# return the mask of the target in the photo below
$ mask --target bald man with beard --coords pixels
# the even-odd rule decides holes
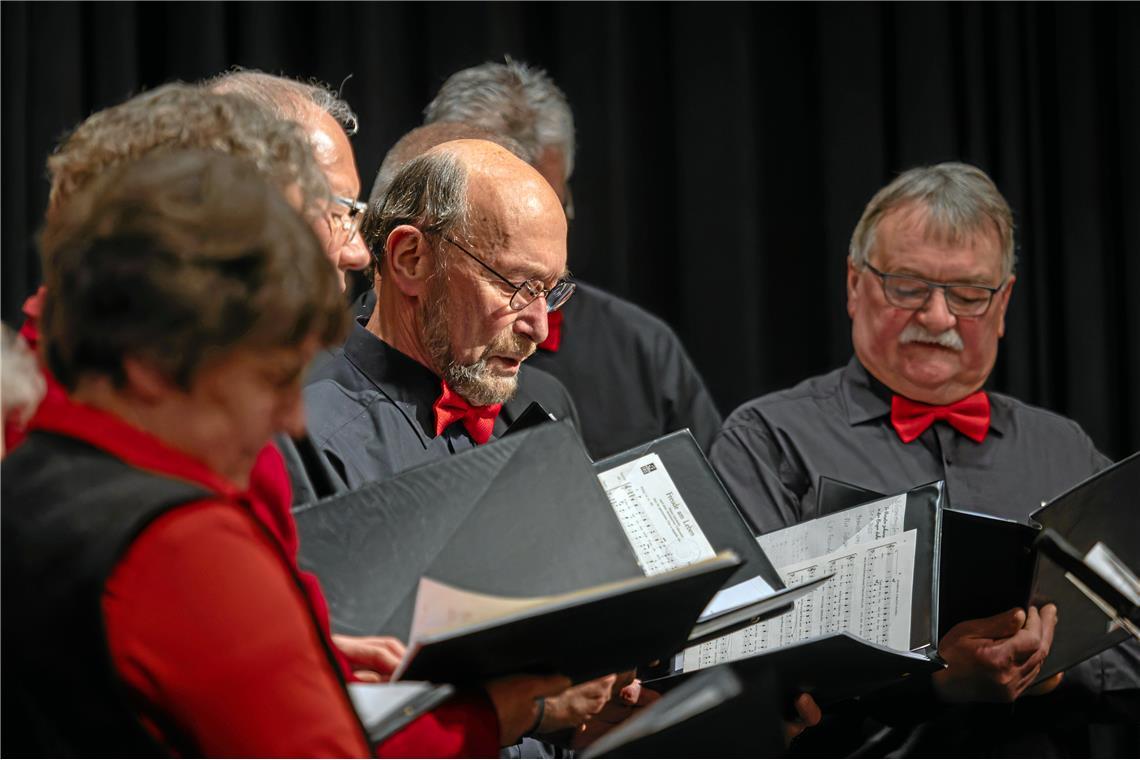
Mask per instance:
[[[359,319],[338,357],[315,373],[306,391],[310,436],[343,486],[350,489],[479,445],[499,435],[534,400],[559,419],[578,420],[566,390],[554,378],[522,365],[548,333],[547,309],[574,291],[565,279],[566,223],[556,196],[533,169],[501,147],[482,140],[460,140],[442,144],[403,167],[371,226],[380,263],[375,310]]]

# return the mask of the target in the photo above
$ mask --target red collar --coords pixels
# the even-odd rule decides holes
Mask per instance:
[[[28,429],[61,434],[84,441],[117,457],[126,463],[143,470],[198,484],[219,495],[237,499],[245,494],[242,490],[198,460],[175,448],[149,433],[134,427],[113,414],[78,402],[59,394],[45,399],[29,423]]]

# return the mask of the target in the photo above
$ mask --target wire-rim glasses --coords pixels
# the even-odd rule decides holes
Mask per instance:
[[[566,279],[560,279],[550,288],[546,288],[542,281],[535,279],[529,279],[519,283],[513,282],[490,266],[481,259],[451,237],[441,234],[442,239],[454,246],[464,253],[493,275],[514,289],[509,304],[512,310],[521,311],[538,298],[545,296],[548,313],[556,311],[564,305],[576,289],[576,283]]]
[[[367,203],[343,196],[333,196],[332,200],[337,204],[346,207],[347,211],[340,213],[330,212],[330,224],[335,243],[337,247],[345,245],[359,232],[364,215],[368,208]]]

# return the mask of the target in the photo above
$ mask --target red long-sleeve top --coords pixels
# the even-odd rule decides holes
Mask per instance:
[[[257,487],[242,491],[192,458],[114,416],[55,394],[45,400],[28,427],[81,439],[141,469],[200,485],[211,496],[171,511],[156,520],[133,542],[104,587],[103,611],[111,658],[147,727],[162,741],[158,725],[173,725],[193,739],[207,756],[367,756],[374,750],[386,757],[496,756],[499,727],[493,708],[483,694],[467,694],[422,717],[375,749],[367,745],[337,674],[323,647],[328,643],[327,608],[315,578],[294,582],[296,534],[288,506],[291,495],[281,456],[269,445],[258,458]]]

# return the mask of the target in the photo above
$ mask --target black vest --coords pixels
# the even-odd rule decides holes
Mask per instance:
[[[165,512],[208,496],[204,488],[141,471],[90,445],[68,437],[35,432],[0,465],[2,600],[2,755],[15,756],[162,756],[174,751],[185,757],[202,754],[191,740],[172,725],[159,725],[168,746],[160,745],[142,725],[110,658],[102,612],[103,589],[115,566],[141,532]],[[325,651],[339,679],[340,672],[331,651]]]

